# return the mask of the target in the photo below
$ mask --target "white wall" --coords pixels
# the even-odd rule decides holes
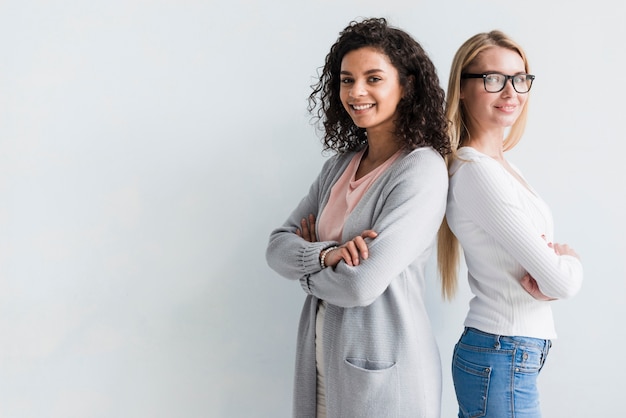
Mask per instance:
[[[524,141],[509,155],[550,204],[555,215],[558,241],[570,243],[583,257],[586,281],[578,297],[553,304],[559,335],[540,380],[545,417],[607,417],[622,412],[622,385],[617,382],[626,370],[617,354],[626,342],[625,268],[624,175],[621,168],[623,141],[624,4],[607,1],[443,1],[373,0],[311,1],[92,0],[86,1],[7,0],[0,2],[0,417],[288,417],[290,412],[296,326],[304,296],[298,284],[278,277],[265,264],[264,253],[269,231],[281,223],[307,189],[323,162],[319,141],[306,114],[306,100],[313,77],[338,33],[353,17],[384,16],[413,34],[431,54],[445,86],[453,51],[473,33],[500,27],[525,46],[537,77],[532,94],[530,123]],[[449,371],[450,351],[460,331],[468,297],[467,288],[452,304],[439,301],[433,269],[430,306],[441,349],[444,372],[444,417],[456,416]]]

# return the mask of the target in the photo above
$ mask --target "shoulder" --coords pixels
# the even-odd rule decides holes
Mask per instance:
[[[449,169],[449,187],[452,195],[460,199],[463,195],[465,199],[474,200],[478,197],[489,200],[496,198],[499,200],[514,199],[516,189],[511,182],[511,177],[499,162],[488,156],[470,148],[463,148],[458,151]]]
[[[401,171],[429,173],[434,175],[441,174],[447,175],[445,160],[438,152],[431,147],[421,147],[406,153],[401,157],[400,157],[394,166],[395,169]]]
[[[439,190],[443,193],[447,192],[448,186],[448,172],[444,158],[435,150],[430,147],[422,147],[406,153],[396,160],[388,172],[387,177],[387,185],[400,190],[407,190],[407,193],[413,193],[417,190],[425,191],[430,190]]]
[[[456,177],[470,176],[480,174],[484,175],[492,172],[501,170],[499,163],[490,157],[470,147],[463,147],[458,149],[454,156],[449,168],[449,172],[452,180]]]
[[[343,172],[354,156],[357,152],[349,151],[351,152],[346,152],[335,154],[328,158],[324,163],[322,167],[322,173],[331,174],[339,172]]]
[[[449,178],[446,163],[442,155],[431,147],[422,147],[412,151],[405,157],[406,165],[403,178],[416,186],[422,188],[448,189],[448,184]]]
[[[429,146],[420,147],[413,150],[407,153],[406,158],[411,158],[443,162],[444,160],[442,156],[433,148]]]

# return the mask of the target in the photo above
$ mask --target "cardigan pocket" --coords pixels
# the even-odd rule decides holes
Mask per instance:
[[[344,360],[345,368],[344,375],[340,382],[341,389],[339,394],[340,398],[341,410],[339,416],[362,417],[398,417],[399,394],[398,373],[397,364],[392,362],[349,357]]]
[[[345,360],[347,364],[359,369],[366,371],[383,371],[387,369],[391,368],[395,366],[395,362],[379,361],[371,360],[367,359],[355,358],[350,357]]]

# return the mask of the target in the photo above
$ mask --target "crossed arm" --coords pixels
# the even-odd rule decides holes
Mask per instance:
[[[368,259],[368,247],[365,238],[375,239],[378,234],[374,231],[369,229],[363,231],[360,235],[331,250],[326,252],[324,260],[324,264],[328,267],[334,267],[343,259],[348,266],[355,266],[359,265],[361,259]],[[317,242],[316,229],[315,223],[316,221],[314,214],[310,214],[308,217],[301,220],[301,228],[297,229],[295,233],[304,239],[309,242]],[[324,251],[320,252],[320,256]]]
[[[368,249],[367,244],[364,238],[375,238],[378,234],[372,230],[365,230],[362,234],[338,247],[327,252],[323,263],[328,267],[334,267],[343,259],[348,265],[353,266],[358,265],[361,259],[368,259]],[[309,242],[317,242],[316,229],[316,220],[314,215],[310,214],[308,217],[301,220],[301,227],[295,231],[297,235]],[[548,301],[557,299],[544,295],[540,290],[536,281],[530,274],[526,274],[520,281],[521,287],[537,300]],[[548,243],[549,247],[554,249],[556,254],[566,254],[578,256],[567,244],[557,244]]]

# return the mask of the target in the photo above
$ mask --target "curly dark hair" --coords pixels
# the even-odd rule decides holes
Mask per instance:
[[[340,97],[340,74],[342,60],[347,53],[365,47],[374,47],[386,55],[399,74],[399,81],[405,92],[396,109],[395,133],[403,148],[410,150],[423,146],[431,146],[442,155],[450,154],[450,145],[447,133],[448,124],[444,112],[445,93],[441,87],[434,65],[420,44],[403,30],[389,26],[385,18],[369,18],[359,22],[353,21],[344,29],[326,57],[324,66],[317,83],[311,86],[313,90],[309,97],[308,111],[313,115],[313,120],[323,132],[322,142],[325,150],[333,150],[338,153],[360,149],[367,141],[366,129],[357,127],[343,106]]]

